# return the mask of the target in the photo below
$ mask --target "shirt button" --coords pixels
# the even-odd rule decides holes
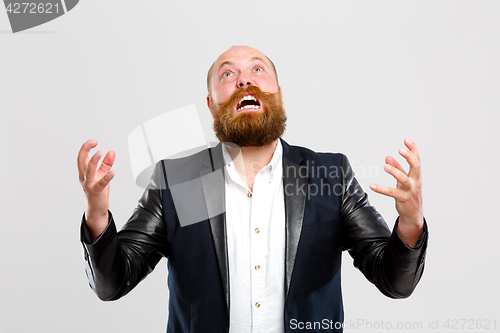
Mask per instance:
[[[260,231],[257,227],[254,231],[257,235]]]
[[[256,265],[255,268],[255,270],[258,270],[256,271],[260,270],[260,266],[258,265]]]
[[[260,307],[260,303],[256,302],[258,303],[255,303],[255,307],[258,308]]]
[[[252,197],[252,193],[250,192],[248,192],[247,195],[249,198]]]

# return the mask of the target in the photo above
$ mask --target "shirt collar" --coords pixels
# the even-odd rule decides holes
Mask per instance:
[[[281,145],[281,141],[278,137],[276,147],[270,162],[264,167],[261,169],[263,170],[267,168],[272,168],[270,169],[276,170],[282,164],[283,148],[282,143]],[[222,151],[223,155],[224,163],[227,167],[234,167],[232,161],[232,159],[227,149],[226,145],[222,142]]]
[[[272,158],[269,164],[268,165],[272,166],[273,171],[274,170],[277,170],[280,165],[282,164],[283,148],[281,142],[281,141],[278,137],[277,144],[277,145]]]

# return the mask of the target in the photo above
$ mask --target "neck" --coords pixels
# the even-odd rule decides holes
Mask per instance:
[[[276,149],[279,139],[278,139],[262,147],[247,147],[235,148],[226,146],[233,160],[235,167],[241,178],[246,184],[251,191],[253,191],[253,185],[255,177],[260,170],[268,164],[269,164]]]

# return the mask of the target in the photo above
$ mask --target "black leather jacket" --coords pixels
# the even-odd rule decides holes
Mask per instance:
[[[290,146],[282,140],[284,152],[284,187],[289,185],[297,191],[285,197],[287,244],[286,254],[285,309],[286,332],[293,332],[287,325],[291,319],[306,321],[323,315],[327,318],[343,322],[343,311],[340,290],[340,272],[341,250],[347,250],[354,259],[354,265],[383,293],[392,298],[409,297],[422,275],[428,238],[427,223],[415,249],[409,247],[396,235],[397,221],[392,234],[380,215],[369,203],[367,197],[356,180],[346,157],[340,154],[318,154],[304,148]],[[166,160],[156,166],[150,185],[145,191],[132,216],[119,233],[109,212],[109,224],[104,233],[91,243],[88,230],[83,218],[81,230],[87,276],[91,287],[101,300],[116,300],[134,288],[155,266],[162,257],[168,257],[170,298],[168,332],[203,332],[202,327],[217,327],[213,332],[226,332],[229,324],[229,274],[224,214],[213,216],[204,221],[181,228],[168,182]],[[223,167],[220,150],[216,148],[209,152],[202,152],[181,162],[181,169],[199,167],[192,174],[203,175]],[[289,171],[305,166],[307,161],[315,161],[317,165],[339,166],[341,171],[338,178],[327,176],[293,173]],[[339,193],[311,198],[299,190],[303,185],[318,184],[320,180],[342,189]],[[208,201],[224,203],[223,186],[202,186],[199,190],[204,192],[208,210]]]

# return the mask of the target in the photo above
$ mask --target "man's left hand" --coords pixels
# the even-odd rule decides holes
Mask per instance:
[[[415,247],[419,238],[422,233],[424,224],[422,198],[422,183],[420,159],[419,153],[415,143],[406,138],[404,142],[408,149],[401,148],[399,151],[400,155],[404,157],[410,166],[408,174],[392,156],[387,156],[385,160],[386,164],[383,169],[393,176],[397,181],[396,188],[392,188],[371,184],[370,188],[376,192],[394,198],[396,207],[399,214],[399,222],[397,231],[402,240],[410,247]]]

